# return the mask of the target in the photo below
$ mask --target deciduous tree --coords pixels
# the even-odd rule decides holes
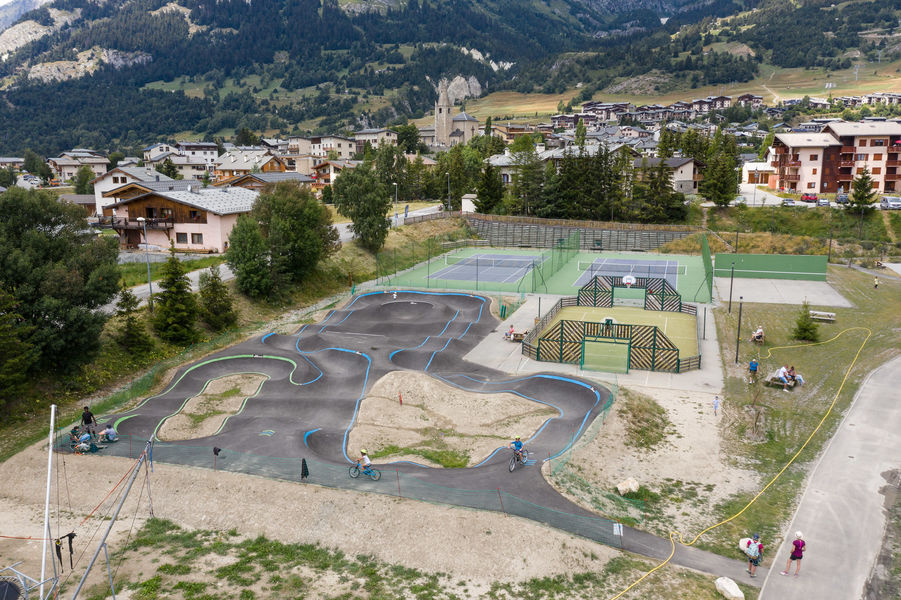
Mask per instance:
[[[258,299],[267,297],[271,294],[273,286],[270,272],[268,247],[256,220],[249,215],[240,215],[229,236],[230,245],[225,258],[235,274],[237,288],[247,296]]]
[[[372,252],[376,252],[384,245],[391,222],[385,217],[392,200],[385,187],[378,179],[369,164],[365,163],[351,171],[346,171],[335,181],[333,194],[338,212],[352,220],[352,230],[364,247]]]
[[[77,171],[74,180],[74,190],[76,194],[93,194],[94,191],[91,182],[95,177],[93,172],[88,165],[82,165]]]
[[[3,414],[5,406],[18,399],[25,388],[30,371],[39,355],[29,340],[33,327],[28,324],[18,312],[15,298],[0,288],[0,414]]]

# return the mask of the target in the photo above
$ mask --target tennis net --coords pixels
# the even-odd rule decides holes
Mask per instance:
[[[503,258],[492,258],[473,256],[468,257],[452,256],[445,256],[445,264],[449,266],[472,266],[480,269],[491,268],[527,269],[541,263],[544,259]]]
[[[668,275],[676,274],[683,275],[687,272],[685,265],[673,265],[669,266],[657,265],[643,265],[598,263],[579,261],[578,266],[579,270],[600,274],[624,274],[632,274],[641,276]]]

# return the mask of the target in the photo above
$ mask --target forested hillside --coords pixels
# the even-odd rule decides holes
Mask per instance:
[[[477,81],[475,94],[503,90],[560,93],[580,87],[576,102],[635,77],[656,73],[670,90],[751,81],[764,62],[778,66],[846,67],[856,58],[889,60],[898,53],[897,34],[901,0],[857,0],[834,6],[825,0],[786,3],[779,0],[715,0],[704,2],[626,0],[615,5],[595,0],[413,0],[387,10],[345,12],[335,0],[177,0],[130,0],[98,3],[92,0],[57,0],[22,17],[42,24],[51,21],[48,7],[75,15],[73,24],[19,47],[1,64],[0,153],[15,154],[28,147],[49,155],[74,145],[106,148],[139,144],[186,133],[202,138],[229,135],[241,127],[283,136],[296,131],[327,131],[395,123],[421,116],[433,106],[437,79],[459,76]],[[140,54],[145,62],[128,66],[105,64],[77,80],[42,82],[31,71],[54,64],[53,72],[75,73],[79,54],[90,48]]]

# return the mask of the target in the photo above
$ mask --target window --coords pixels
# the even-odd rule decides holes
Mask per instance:
[[[187,244],[187,233],[181,233],[177,232],[176,235],[176,243],[179,244]]]
[[[193,221],[196,221],[200,219],[199,211],[195,210],[190,210],[189,213],[189,219]]]
[[[203,243],[203,235],[199,233],[192,233],[191,236],[191,243],[197,245],[202,245]]]
[[[858,167],[856,170],[856,174],[862,174],[864,169],[863,167]]]
[[[874,189],[878,189],[879,182],[875,181],[873,181],[871,187]]]
[[[815,175],[817,174],[817,168],[813,168],[812,170],[812,174]]]
[[[817,161],[818,159],[818,155],[816,154],[811,154],[809,160],[812,161]]]
[[[869,155],[865,154],[855,154],[854,156],[854,160],[857,161],[866,161]]]
[[[886,142],[888,140],[881,139],[877,139],[872,141],[872,146],[883,146],[887,145]]]
[[[873,167],[871,173],[874,175],[880,175],[881,173],[881,167]]]
[[[859,142],[858,146],[860,147],[864,147],[867,146],[867,140],[865,139],[860,139]]]
[[[878,154],[873,154],[873,161],[880,161],[883,159],[883,155],[880,153]]]
[[[807,184],[807,188],[810,189],[814,189],[815,187],[815,182],[810,182],[808,183]]]

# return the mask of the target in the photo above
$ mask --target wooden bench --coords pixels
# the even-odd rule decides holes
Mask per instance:
[[[777,377],[775,371],[763,382],[767,385],[773,386],[793,388],[797,382],[790,379],[787,384],[783,384],[783,382]]]
[[[524,338],[528,333],[528,330],[523,332],[514,332],[510,335],[505,334],[506,339],[512,342],[522,342]]]
[[[835,322],[836,318],[835,313],[819,311],[811,310],[809,312],[810,317],[815,320],[829,322]]]

